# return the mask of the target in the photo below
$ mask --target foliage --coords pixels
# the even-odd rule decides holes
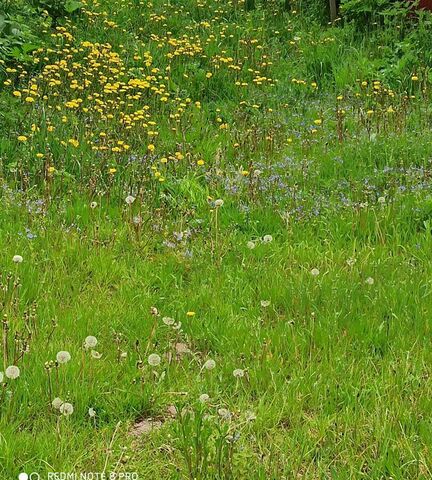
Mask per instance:
[[[5,1],[3,8],[0,12],[0,61],[18,61],[27,63],[31,60],[30,53],[40,47],[46,39],[45,33],[50,28],[52,23],[56,23],[59,19],[78,11],[83,5],[80,1],[74,0],[31,0],[30,2],[23,0],[19,0],[16,2]],[[0,63],[0,70],[2,66]]]
[[[359,27],[365,27],[374,22],[382,22],[384,23],[406,21],[410,12],[415,7],[416,1],[398,0],[341,0],[341,11],[345,18],[349,20],[353,20],[357,23]]]

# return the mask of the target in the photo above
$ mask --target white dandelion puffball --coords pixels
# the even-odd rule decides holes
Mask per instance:
[[[62,404],[59,409],[60,413],[66,416],[71,416],[74,410],[72,403],[63,403]]]
[[[317,268],[313,268],[310,273],[311,273],[312,276],[318,276],[320,273],[318,269]]]
[[[95,350],[91,350],[91,357],[94,359],[100,359],[102,356],[103,355]]]
[[[161,362],[161,358],[158,354],[154,353],[152,354],[150,354],[148,358],[148,363],[149,365],[154,367],[159,366]]]
[[[0,383],[2,383],[4,379],[4,375],[3,372],[0,372]]]
[[[261,300],[261,302],[260,302],[262,307],[266,308],[271,305],[269,304],[271,303],[270,300]]]
[[[221,199],[216,199],[214,203],[215,207],[222,207],[224,203],[225,202]]]
[[[208,370],[212,370],[216,367],[216,363],[213,359],[209,359],[204,363],[203,368],[204,369]]]
[[[242,369],[235,369],[233,372],[233,376],[236,378],[240,378],[244,377],[245,373],[246,372]]]
[[[247,244],[246,243],[248,249],[254,249],[256,245],[255,246],[255,242],[251,241],[248,241]]]
[[[219,408],[221,409],[218,409],[218,413],[221,418],[225,420],[230,420],[231,416],[231,412],[227,409],[223,408]]]
[[[273,236],[268,234],[263,237],[263,242],[265,243],[269,243],[273,241]]]
[[[372,277],[368,277],[365,282],[369,285],[373,285],[374,283],[374,279]]]
[[[89,408],[88,411],[88,413],[89,417],[94,418],[96,416],[96,412],[93,408]]]
[[[55,409],[59,410],[62,404],[64,403],[62,399],[58,397],[56,397],[52,402],[52,407]]]
[[[56,356],[56,359],[59,364],[65,364],[71,360],[71,356],[69,352],[67,351],[59,351]]]
[[[16,366],[12,365],[12,366],[7,367],[5,371],[5,376],[10,379],[17,379],[20,375],[20,369]]]
[[[174,325],[175,321],[173,318],[169,317],[164,317],[163,316],[162,321],[165,325],[170,326]]]
[[[133,195],[128,195],[125,200],[125,202],[129,205],[130,205],[135,201],[135,197],[131,196]]]
[[[23,261],[23,257],[20,255],[14,255],[12,259],[14,263],[22,263]]]
[[[207,403],[210,399],[209,395],[205,393],[199,396],[199,401],[202,403]]]
[[[88,336],[85,338],[84,345],[86,349],[94,348],[97,344],[98,342],[96,337],[94,336]]]

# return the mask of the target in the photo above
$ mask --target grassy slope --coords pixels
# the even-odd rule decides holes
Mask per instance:
[[[328,29],[306,24],[295,14],[245,13],[240,6],[216,2],[149,3],[130,1],[94,3],[49,41],[56,45],[38,54],[35,73],[9,72],[1,95],[3,136],[0,147],[4,177],[0,223],[2,291],[10,331],[7,365],[14,362],[22,369],[20,379],[5,382],[0,399],[0,471],[3,479],[15,478],[19,471],[137,471],[141,478],[431,478],[430,370],[431,250],[430,150],[428,81],[423,64],[410,65],[394,79],[382,67],[388,59],[373,39],[358,39],[351,27]],[[136,420],[151,417],[163,420],[163,427],[137,440],[127,433]],[[44,365],[62,349],[71,352],[72,361],[51,370],[51,391]],[[74,404],[74,415],[62,418],[49,404],[56,395]],[[98,337],[99,361],[81,348],[87,334]],[[123,90],[129,79],[149,77],[150,88]],[[41,69],[64,58],[70,63],[58,76]],[[159,353],[163,363],[154,369],[146,363],[149,353]],[[149,110],[136,114],[128,129],[122,114],[140,111],[146,104]],[[171,404],[184,414],[170,421],[166,412]],[[164,315],[182,323],[179,330],[163,324]],[[176,355],[176,343],[186,344],[192,353]],[[217,361],[215,370],[201,369],[209,357]],[[231,421],[221,420],[221,407],[231,411]],[[202,392],[211,396],[207,406],[197,401]],[[82,98],[83,105],[67,107],[67,100]],[[17,361],[24,337],[29,350]],[[246,370],[244,378],[233,378],[234,368]],[[124,201],[128,193],[137,198],[130,208]],[[222,198],[225,205],[215,209],[211,199]],[[24,256],[23,264],[12,264],[15,253]],[[105,84],[123,82],[113,93]],[[131,147],[114,151],[120,140]],[[179,241],[174,232],[185,232],[186,240]],[[90,407],[96,410],[95,422],[87,413]],[[71,77],[84,89],[71,87]]]

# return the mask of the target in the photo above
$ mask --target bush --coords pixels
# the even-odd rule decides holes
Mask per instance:
[[[340,6],[341,12],[346,19],[355,21],[360,25],[366,25],[374,22],[383,23],[388,23],[395,20],[399,21],[407,17],[415,2],[407,0],[396,1],[394,0],[341,0],[341,4]]]
[[[2,11],[0,14],[0,72],[4,63],[17,60],[23,62],[30,60],[30,53],[34,50],[40,47],[43,43],[42,39],[45,31],[60,18],[81,9],[82,3],[76,0],[33,0],[29,1],[21,0],[4,0]]]
[[[40,41],[38,37],[38,33],[43,25],[44,19],[35,14],[34,10],[28,3],[19,1],[12,3],[5,3],[3,11],[0,15],[0,59],[4,61],[13,59],[23,61],[29,58],[29,53],[40,46]]]

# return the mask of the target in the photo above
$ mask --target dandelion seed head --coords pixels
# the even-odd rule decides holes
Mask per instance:
[[[163,317],[162,320],[165,325],[170,326],[171,326],[175,324],[175,320],[173,318],[169,317]]]
[[[5,376],[10,379],[17,379],[20,375],[20,368],[14,365],[10,365],[12,366],[7,367],[5,371]]]
[[[154,353],[152,354],[150,354],[148,358],[148,363],[149,365],[154,367],[159,366],[161,362],[161,358],[158,354]]]
[[[228,409],[224,408],[219,408],[218,411],[218,415],[224,420],[230,420],[231,418],[231,413]]]
[[[60,409],[61,405],[64,403],[62,399],[58,397],[57,397],[53,399],[52,403],[52,407],[57,410]]]
[[[213,359],[209,359],[204,363],[203,368],[204,369],[208,370],[212,370],[216,367],[216,363]]]
[[[96,337],[91,335],[86,337],[84,342],[84,346],[86,349],[93,348],[97,345],[98,342]]]
[[[63,403],[62,404],[59,408],[60,413],[65,416],[70,416],[74,412],[74,408],[72,404],[67,402]]]
[[[204,393],[199,396],[199,401],[202,403],[207,403],[210,399],[209,395],[205,393]]]
[[[56,356],[56,359],[59,364],[65,364],[71,360],[71,356],[69,352],[67,351],[59,351]]]

